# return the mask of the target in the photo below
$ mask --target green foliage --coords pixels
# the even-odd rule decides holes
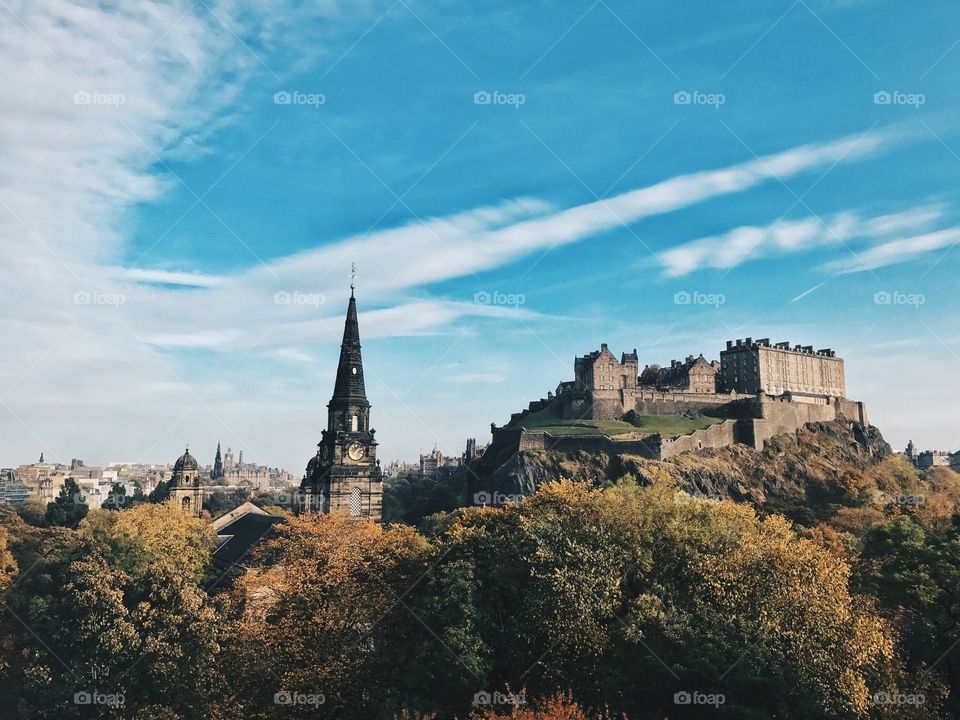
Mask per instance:
[[[125,486],[121,483],[115,483],[103,503],[104,508],[110,510],[120,510],[132,506],[132,498],[127,497]]]
[[[516,424],[529,430],[548,432],[554,435],[571,435],[600,434],[613,436],[639,432],[649,434],[659,433],[666,437],[671,437],[688,434],[698,429],[703,429],[723,421],[719,418],[714,418],[701,415],[690,417],[685,415],[653,416],[631,415],[631,422],[612,420],[586,419],[566,419],[558,416],[555,407],[551,406],[530,414],[519,420]]]
[[[383,497],[383,522],[417,525],[425,518],[436,513],[448,512],[467,504],[465,475],[460,474],[455,476],[432,479],[412,475],[385,482]]]
[[[0,619],[0,704],[22,718],[143,717],[200,717],[222,691],[223,680],[217,666],[219,617],[206,593],[196,585],[195,559],[197,543],[175,527],[166,534],[163,519],[152,515],[163,507],[141,506],[147,510],[93,511],[84,519],[80,532],[58,527],[39,530],[0,516],[0,535],[10,534],[17,564],[28,569],[3,599],[9,614]],[[75,702],[78,692],[111,696],[113,704],[90,706]]]
[[[866,535],[856,578],[857,585],[879,599],[881,606],[891,611],[891,616],[898,620],[911,664],[929,671],[935,669],[946,678],[953,691],[950,700],[951,711],[960,711],[960,657],[951,652],[960,640],[960,536],[955,528],[941,536],[924,528],[915,518],[901,516],[871,529]]]
[[[171,493],[170,490],[169,483],[161,480],[157,484],[155,488],[148,494],[148,501],[151,503],[161,503],[169,499]]]
[[[701,500],[679,492],[664,470],[650,486],[629,475],[598,490],[573,482],[548,483],[518,506],[473,507],[431,516],[428,534],[403,525],[382,526],[362,519],[320,515],[290,517],[256,553],[250,570],[214,599],[203,590],[213,539],[207,525],[165,504],[142,504],[129,509],[91,511],[76,529],[30,527],[9,509],[0,512],[0,595],[10,612],[0,616],[0,704],[19,719],[88,717],[90,709],[73,702],[75,692],[124,693],[124,706],[95,708],[102,717],[239,720],[328,717],[340,720],[385,720],[398,716],[584,720],[599,716],[714,718],[713,705],[675,705],[676,693],[722,694],[721,715],[738,718],[791,720],[943,717],[941,681],[960,684],[950,646],[960,638],[955,619],[960,588],[960,539],[955,531],[938,532],[919,513],[903,514],[867,531],[852,581],[848,541],[826,525],[799,533],[781,516],[761,517],[747,505]],[[531,704],[510,711],[475,709],[472,697],[480,691],[523,692]],[[873,478],[875,484],[929,482],[891,464]],[[924,694],[923,706],[874,704],[876,692]],[[276,705],[275,695],[286,691],[323,699],[322,704]],[[952,479],[942,477],[937,492],[948,493]]]
[[[81,490],[73,478],[67,478],[61,491],[56,499],[52,502],[48,503],[45,518],[48,524],[67,527],[75,527],[87,514],[89,509],[83,498]]]

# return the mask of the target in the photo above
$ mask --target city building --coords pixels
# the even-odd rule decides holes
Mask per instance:
[[[17,505],[24,503],[29,499],[30,492],[26,484],[20,481],[12,468],[0,468],[0,504]]]

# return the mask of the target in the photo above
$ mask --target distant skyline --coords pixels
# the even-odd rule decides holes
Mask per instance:
[[[368,395],[383,464],[431,450],[459,455],[468,436],[488,443],[490,428],[573,377],[573,358],[608,344],[615,354],[637,348],[641,366],[699,354],[715,360],[727,340],[750,336],[832,348],[845,360],[848,396],[865,401],[871,418],[894,448],[959,449],[960,305],[957,301],[960,147],[960,5],[941,1],[908,7],[890,0],[780,0],[653,7],[626,2],[437,4],[411,1],[307,4],[276,0],[243,7],[230,2],[93,3],[80,7],[52,0],[0,4],[0,61],[7,91],[0,97],[0,466],[47,461],[172,463],[187,444],[202,464],[212,463],[218,440],[254,462],[301,474],[320,437],[333,384],[353,261],[358,265],[357,293]]]

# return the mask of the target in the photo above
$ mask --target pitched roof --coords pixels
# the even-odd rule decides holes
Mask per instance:
[[[283,516],[271,515],[256,507],[256,511],[248,510],[229,519],[227,523],[215,528],[219,543],[213,554],[214,561],[220,564],[232,565],[239,564],[247,557],[255,545],[272,535],[275,531],[274,526],[285,521]],[[239,510],[252,503],[245,503]]]

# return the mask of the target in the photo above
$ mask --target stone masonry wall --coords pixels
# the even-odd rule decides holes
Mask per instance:
[[[671,439],[664,440],[661,449],[661,459],[671,457],[680,453],[702,449],[718,449],[732,445],[735,441],[735,430],[739,420],[728,419],[721,423],[705,429],[697,430],[690,434]]]

